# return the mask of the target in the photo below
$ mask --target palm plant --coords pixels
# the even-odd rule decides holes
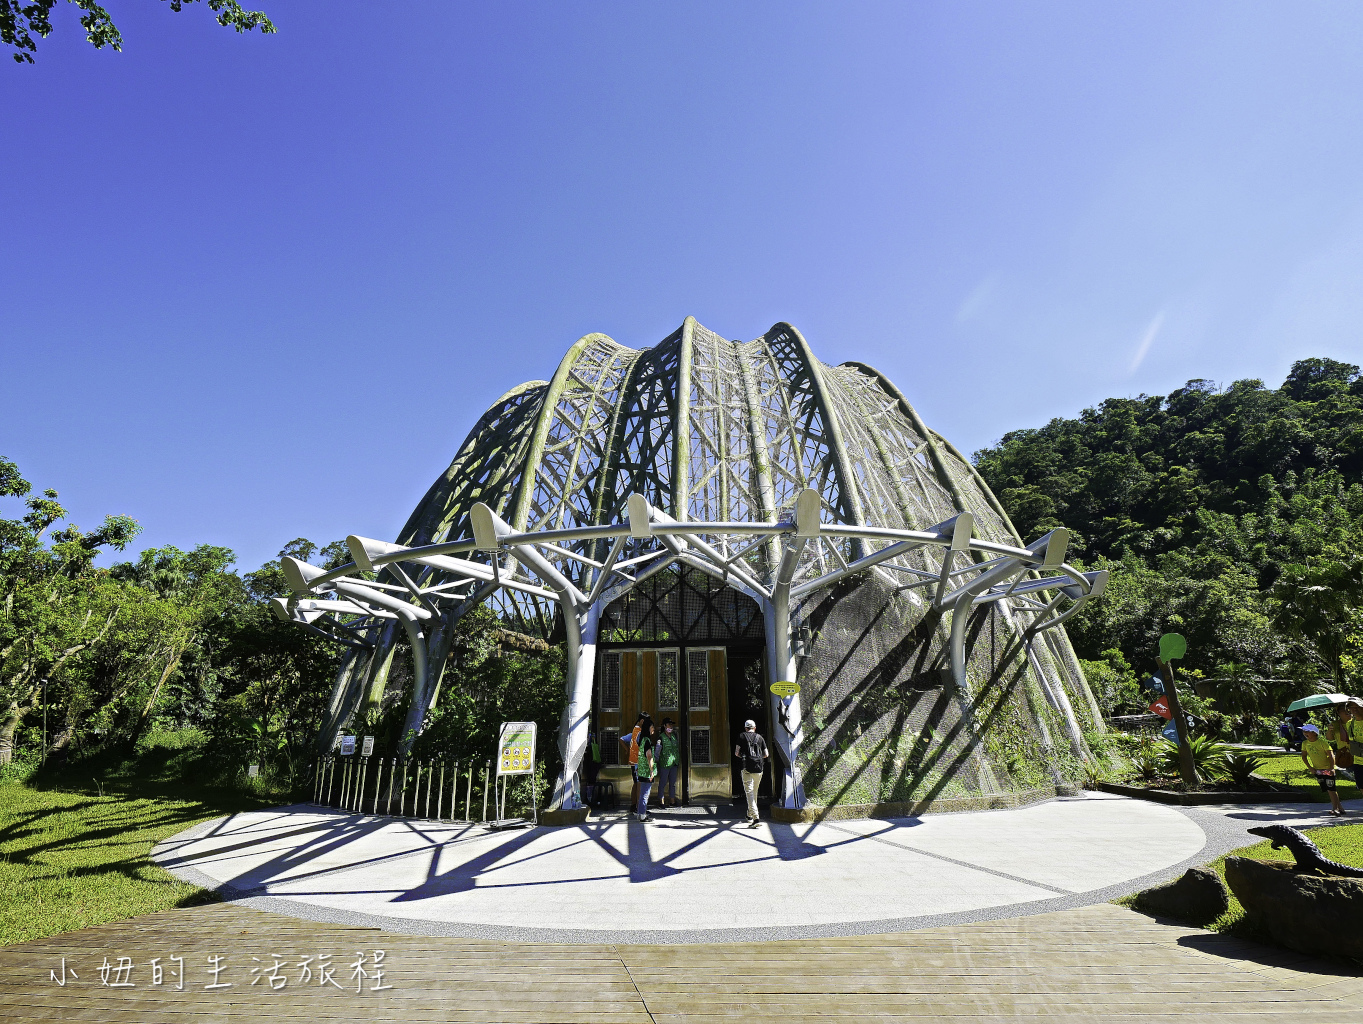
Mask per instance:
[[[1236,749],[1226,750],[1224,757],[1224,776],[1239,789],[1248,789],[1253,775],[1268,760],[1257,751]]]
[[[1205,736],[1189,737],[1189,746],[1195,771],[1199,777],[1204,779],[1222,777],[1226,774],[1226,759],[1229,748]],[[1180,764],[1178,744],[1168,741],[1164,741],[1159,744],[1159,754],[1164,771],[1168,774],[1176,776],[1179,772]]]
[[[1133,765],[1141,779],[1149,782],[1161,774],[1163,767],[1163,759],[1160,751],[1155,750],[1151,745],[1145,744],[1135,750],[1130,756]]]

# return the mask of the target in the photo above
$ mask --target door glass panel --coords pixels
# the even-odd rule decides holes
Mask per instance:
[[[620,711],[621,701],[621,655],[617,652],[609,652],[603,655],[602,666],[602,681],[601,692],[602,710],[613,711]]]
[[[672,710],[678,708],[678,655],[676,651],[659,651],[657,665],[658,705],[659,709]]]
[[[710,688],[708,656],[709,651],[688,651],[689,685],[688,689],[689,699],[689,709],[693,711],[708,709],[710,705]]]
[[[690,751],[692,764],[710,764],[711,760],[710,728],[706,726],[695,726],[690,730]]]

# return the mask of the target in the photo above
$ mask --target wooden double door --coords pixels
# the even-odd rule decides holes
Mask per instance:
[[[601,777],[615,781],[618,791],[627,796],[630,788],[629,747],[619,739],[628,738],[640,711],[647,712],[660,728],[667,717],[674,721],[680,742],[679,797],[702,802],[728,799],[733,797],[727,656],[725,647],[656,647],[652,648],[611,648],[598,653],[596,697],[596,722],[603,763]]]

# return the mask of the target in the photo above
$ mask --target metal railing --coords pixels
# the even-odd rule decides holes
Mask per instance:
[[[474,758],[459,760],[330,754],[315,761],[312,803],[357,813],[454,822],[486,822],[492,774],[492,761],[480,763]],[[475,793],[481,796],[481,818],[474,819]],[[460,815],[461,788],[463,811]]]

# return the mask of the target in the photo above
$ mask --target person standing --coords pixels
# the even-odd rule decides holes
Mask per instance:
[[[1344,814],[1336,787],[1335,757],[1330,743],[1321,737],[1319,727],[1313,723],[1308,722],[1301,725],[1301,729],[1305,737],[1302,747],[1301,754],[1303,761],[1316,778],[1319,784],[1328,794],[1332,809],[1331,813],[1337,816]]]
[[[1325,731],[1325,737],[1331,744],[1334,751],[1337,776],[1353,782],[1353,770],[1354,760],[1351,750],[1348,729],[1352,716],[1347,702],[1335,706],[1335,720],[1328,725]]]
[[[646,719],[641,726],[637,744],[638,756],[636,775],[638,788],[637,813],[639,822],[648,822],[653,820],[647,807],[654,780],[658,772],[657,743],[656,727],[650,719]]]
[[[640,712],[631,733],[627,736],[623,735],[619,738],[621,744],[629,744],[629,762],[632,778],[632,786],[629,806],[634,807],[638,800],[639,781],[638,776],[639,740],[644,726],[651,722],[648,712]]]
[[[1309,717],[1306,711],[1298,711],[1288,719],[1290,731],[1288,751],[1300,751],[1303,738],[1302,725]]]
[[[589,733],[588,745],[583,757],[583,802],[589,806],[593,805],[596,785],[601,765],[601,754],[596,732],[592,729]]]
[[[760,822],[756,799],[759,784],[763,774],[766,760],[769,756],[764,738],[756,732],[756,722],[750,719],[744,722],[744,731],[734,749],[734,754],[741,762],[741,777],[747,804],[748,828],[757,828]]]
[[[669,794],[674,807],[679,804],[676,794],[676,784],[680,761],[678,740],[673,719],[665,718],[663,722],[663,731],[658,740],[658,759],[659,773],[657,782],[661,808],[667,808]]]
[[[1352,698],[1345,706],[1345,731],[1352,760],[1356,772],[1358,766],[1363,763],[1363,702]]]

